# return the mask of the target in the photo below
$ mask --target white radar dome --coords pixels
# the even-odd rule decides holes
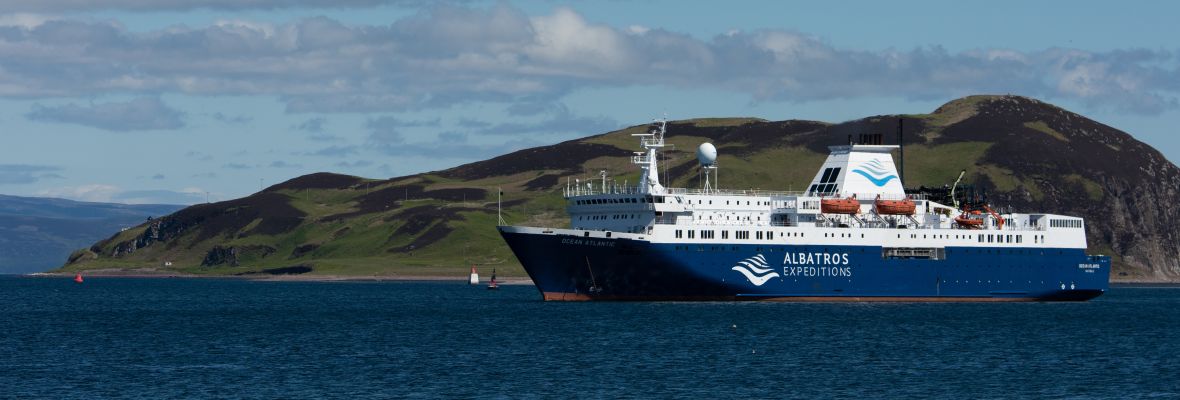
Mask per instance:
[[[717,154],[717,150],[713,144],[707,142],[699,145],[697,151],[697,155],[700,165],[705,166],[711,166],[716,164]]]

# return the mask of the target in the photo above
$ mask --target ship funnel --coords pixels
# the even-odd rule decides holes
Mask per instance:
[[[905,194],[897,169],[889,152],[899,147],[892,145],[858,145],[829,146],[831,153],[810,184],[807,192],[825,196],[841,196],[860,195],[864,197],[880,195],[884,198],[893,199],[903,198]]]

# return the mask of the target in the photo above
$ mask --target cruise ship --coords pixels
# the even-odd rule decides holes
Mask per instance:
[[[693,301],[772,300],[783,301],[974,301],[1085,301],[1101,295],[1109,288],[1110,256],[1088,254],[1083,218],[1043,213],[998,212],[983,202],[958,202],[952,186],[950,200],[906,192],[891,154],[899,146],[881,144],[880,135],[854,143],[830,146],[830,153],[804,192],[717,189],[717,149],[710,143],[701,143],[697,152],[702,185],[694,189],[664,187],[659,177],[659,153],[665,146],[666,121],[658,120],[644,133],[636,135],[642,148],[631,159],[643,172],[637,185],[616,184],[603,172],[599,178],[567,183],[564,193],[570,218],[570,228],[498,226],[500,232],[546,301],[626,300]]]

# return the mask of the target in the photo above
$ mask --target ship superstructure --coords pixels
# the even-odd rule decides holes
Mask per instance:
[[[891,155],[898,145],[850,144],[829,147],[831,153],[803,192],[716,189],[716,148],[707,143],[698,148],[703,184],[698,189],[668,188],[661,184],[658,166],[659,152],[665,145],[666,121],[656,121],[648,132],[637,135],[643,150],[631,158],[643,171],[638,185],[618,185],[603,174],[597,179],[570,182],[564,190],[571,228],[500,226],[500,231],[546,300],[726,300],[730,299],[940,301],[1084,300],[1099,296],[1108,288],[1110,257],[1086,255],[1085,223],[1082,218],[1044,213],[999,213],[984,205],[972,209],[944,204],[905,191]]]

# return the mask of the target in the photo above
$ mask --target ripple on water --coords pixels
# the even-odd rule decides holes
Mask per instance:
[[[0,383],[5,396],[53,398],[135,397],[167,398],[404,397],[414,398],[719,397],[785,398],[877,397],[1179,397],[1180,345],[1173,337],[1180,327],[1180,289],[1117,289],[1088,303],[952,304],[666,303],[543,303],[531,286],[505,286],[499,291],[448,283],[334,283],[167,279],[89,279],[81,286],[64,279],[0,277]]]

